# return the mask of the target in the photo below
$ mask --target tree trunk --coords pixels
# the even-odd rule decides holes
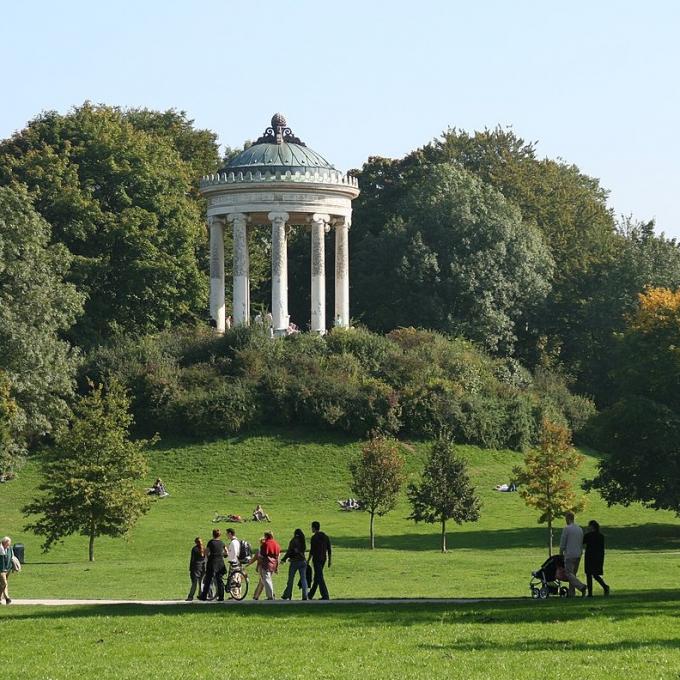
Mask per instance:
[[[89,539],[89,561],[92,562],[94,561],[94,548],[95,532],[95,528],[92,524],[90,528]]]
[[[370,513],[370,548],[373,549],[375,548],[374,531],[374,513]]]
[[[441,549],[442,553],[447,553],[446,536],[446,520],[442,518],[441,527]]]
[[[552,555],[553,549],[553,534],[552,519],[548,517],[548,528],[549,540],[548,544],[549,552],[549,557],[553,556]]]

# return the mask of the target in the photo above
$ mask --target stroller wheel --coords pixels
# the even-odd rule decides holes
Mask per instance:
[[[547,599],[549,595],[548,587],[544,585],[540,588],[539,593],[539,598],[542,599]]]
[[[565,598],[568,597],[568,588],[564,587],[566,586],[561,586],[559,590],[559,595],[561,598]]]
[[[531,587],[531,595],[532,599],[538,599],[539,597],[539,589],[536,587]]]

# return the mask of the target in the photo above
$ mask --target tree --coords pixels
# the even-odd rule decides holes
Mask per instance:
[[[8,481],[14,477],[17,469],[23,460],[23,451],[22,440],[16,429],[17,406],[10,394],[10,382],[6,375],[0,370],[0,481]]]
[[[218,162],[214,134],[193,130],[190,121],[175,112],[126,111],[115,107],[85,103],[64,116],[52,111],[40,115],[12,137],[0,143],[0,185],[23,183],[28,187],[37,211],[52,225],[52,240],[66,246],[75,257],[70,279],[87,298],[85,313],[70,335],[80,345],[93,345],[107,339],[118,329],[134,334],[151,332],[190,318],[203,316],[207,298],[207,244],[203,201],[197,194],[198,171],[214,170]]]
[[[78,357],[68,343],[61,339],[82,311],[83,297],[65,279],[69,274],[72,257],[63,245],[50,245],[50,226],[35,212],[25,188],[0,187],[0,373],[3,377],[6,404],[13,404],[12,435],[20,448],[49,432],[69,414],[68,403],[72,397]]]
[[[399,445],[395,440],[379,437],[375,437],[365,444],[359,457],[349,463],[349,470],[352,477],[351,490],[361,502],[362,508],[370,514],[370,548],[375,549],[374,524],[375,515],[382,516],[394,508],[400,490],[404,480],[403,470],[404,466],[404,460],[399,451]]]
[[[89,538],[89,560],[94,562],[94,544],[96,537],[104,535],[116,537],[126,534],[149,508],[149,497],[135,484],[147,471],[147,462],[142,450],[150,442],[143,440],[131,441],[128,434],[133,421],[129,413],[129,399],[119,383],[112,381],[105,389],[102,385],[94,386],[88,394],[80,398],[74,407],[74,416],[69,426],[61,427],[56,436],[54,446],[42,463],[43,480],[38,489],[44,493],[22,509],[25,516],[36,515],[37,520],[27,525],[26,529],[44,537],[43,550],[47,551],[67,536],[78,533]]]
[[[571,476],[583,462],[583,456],[572,447],[570,431],[564,426],[544,419],[541,428],[539,448],[526,453],[523,467],[516,466],[513,470],[520,495],[528,506],[535,508],[541,513],[537,523],[547,523],[549,557],[553,550],[553,526],[556,519],[563,516],[567,511],[577,512],[583,509],[585,503],[583,498],[577,498]]]
[[[416,522],[441,523],[441,551],[446,553],[446,521],[452,520],[459,524],[477,521],[480,515],[480,502],[470,481],[465,461],[455,455],[454,447],[450,439],[441,436],[432,446],[419,483],[410,483],[408,489],[408,495],[412,508],[409,518]]]
[[[517,324],[548,294],[553,267],[552,258],[540,232],[530,224],[523,223],[519,211],[498,192],[466,171],[450,163],[422,167],[411,175],[398,203],[388,214],[392,214],[378,233],[367,233],[354,250],[353,269],[356,308],[372,326],[384,331],[400,326],[416,325],[462,335],[478,342],[493,352],[506,354],[512,350],[517,334]]]
[[[586,489],[598,489],[607,503],[627,505],[638,502],[655,509],[668,509],[680,514],[680,396],[678,389],[680,372],[680,292],[664,288],[653,288],[640,295],[637,310],[629,316],[627,328],[620,338],[616,355],[616,368],[613,372],[613,391],[616,401],[596,417],[590,428],[591,442],[606,454],[599,463],[597,476],[584,485]]]

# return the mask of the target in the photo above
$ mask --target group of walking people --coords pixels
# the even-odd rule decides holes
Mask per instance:
[[[560,543],[560,554],[564,559],[564,567],[566,579],[569,584],[569,595],[574,597],[576,589],[580,591],[582,596],[593,597],[593,580],[597,581],[603,589],[605,597],[609,595],[610,588],[603,579],[605,548],[605,539],[596,520],[590,520],[585,535],[583,530],[575,521],[575,516],[573,512],[566,512],[565,517],[566,525],[562,531]],[[585,548],[584,569],[587,583],[583,584],[577,576],[578,568]]]
[[[239,570],[254,564],[260,579],[254,593],[254,599],[258,601],[264,591],[266,599],[275,600],[274,577],[278,572],[281,563],[289,562],[287,584],[280,598],[286,600],[292,599],[295,579],[298,575],[303,600],[313,599],[318,589],[322,600],[329,600],[329,594],[324,575],[324,569],[331,566],[332,550],[330,539],[321,529],[318,520],[311,523],[312,534],[308,551],[304,532],[299,528],[295,530],[284,554],[272,531],[265,531],[255,555],[247,557],[244,553],[242,542],[231,527],[226,530],[227,543],[221,540],[221,529],[213,529],[211,540],[204,546],[201,538],[197,537],[191,551],[189,570],[191,585],[187,601],[193,600],[196,593],[200,588],[199,600],[207,600],[211,587],[215,584],[217,591],[217,601],[224,601],[224,576],[228,571]],[[311,568],[311,587],[307,573]]]

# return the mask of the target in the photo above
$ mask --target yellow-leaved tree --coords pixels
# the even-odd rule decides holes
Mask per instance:
[[[541,428],[539,447],[525,454],[524,466],[514,468],[513,473],[519,486],[519,493],[527,505],[540,511],[539,523],[547,523],[549,556],[553,551],[553,528],[555,520],[563,516],[567,511],[578,512],[582,510],[585,504],[585,498],[577,497],[574,487],[574,474],[583,461],[583,456],[574,449],[571,442],[571,434],[566,426],[544,419]]]

